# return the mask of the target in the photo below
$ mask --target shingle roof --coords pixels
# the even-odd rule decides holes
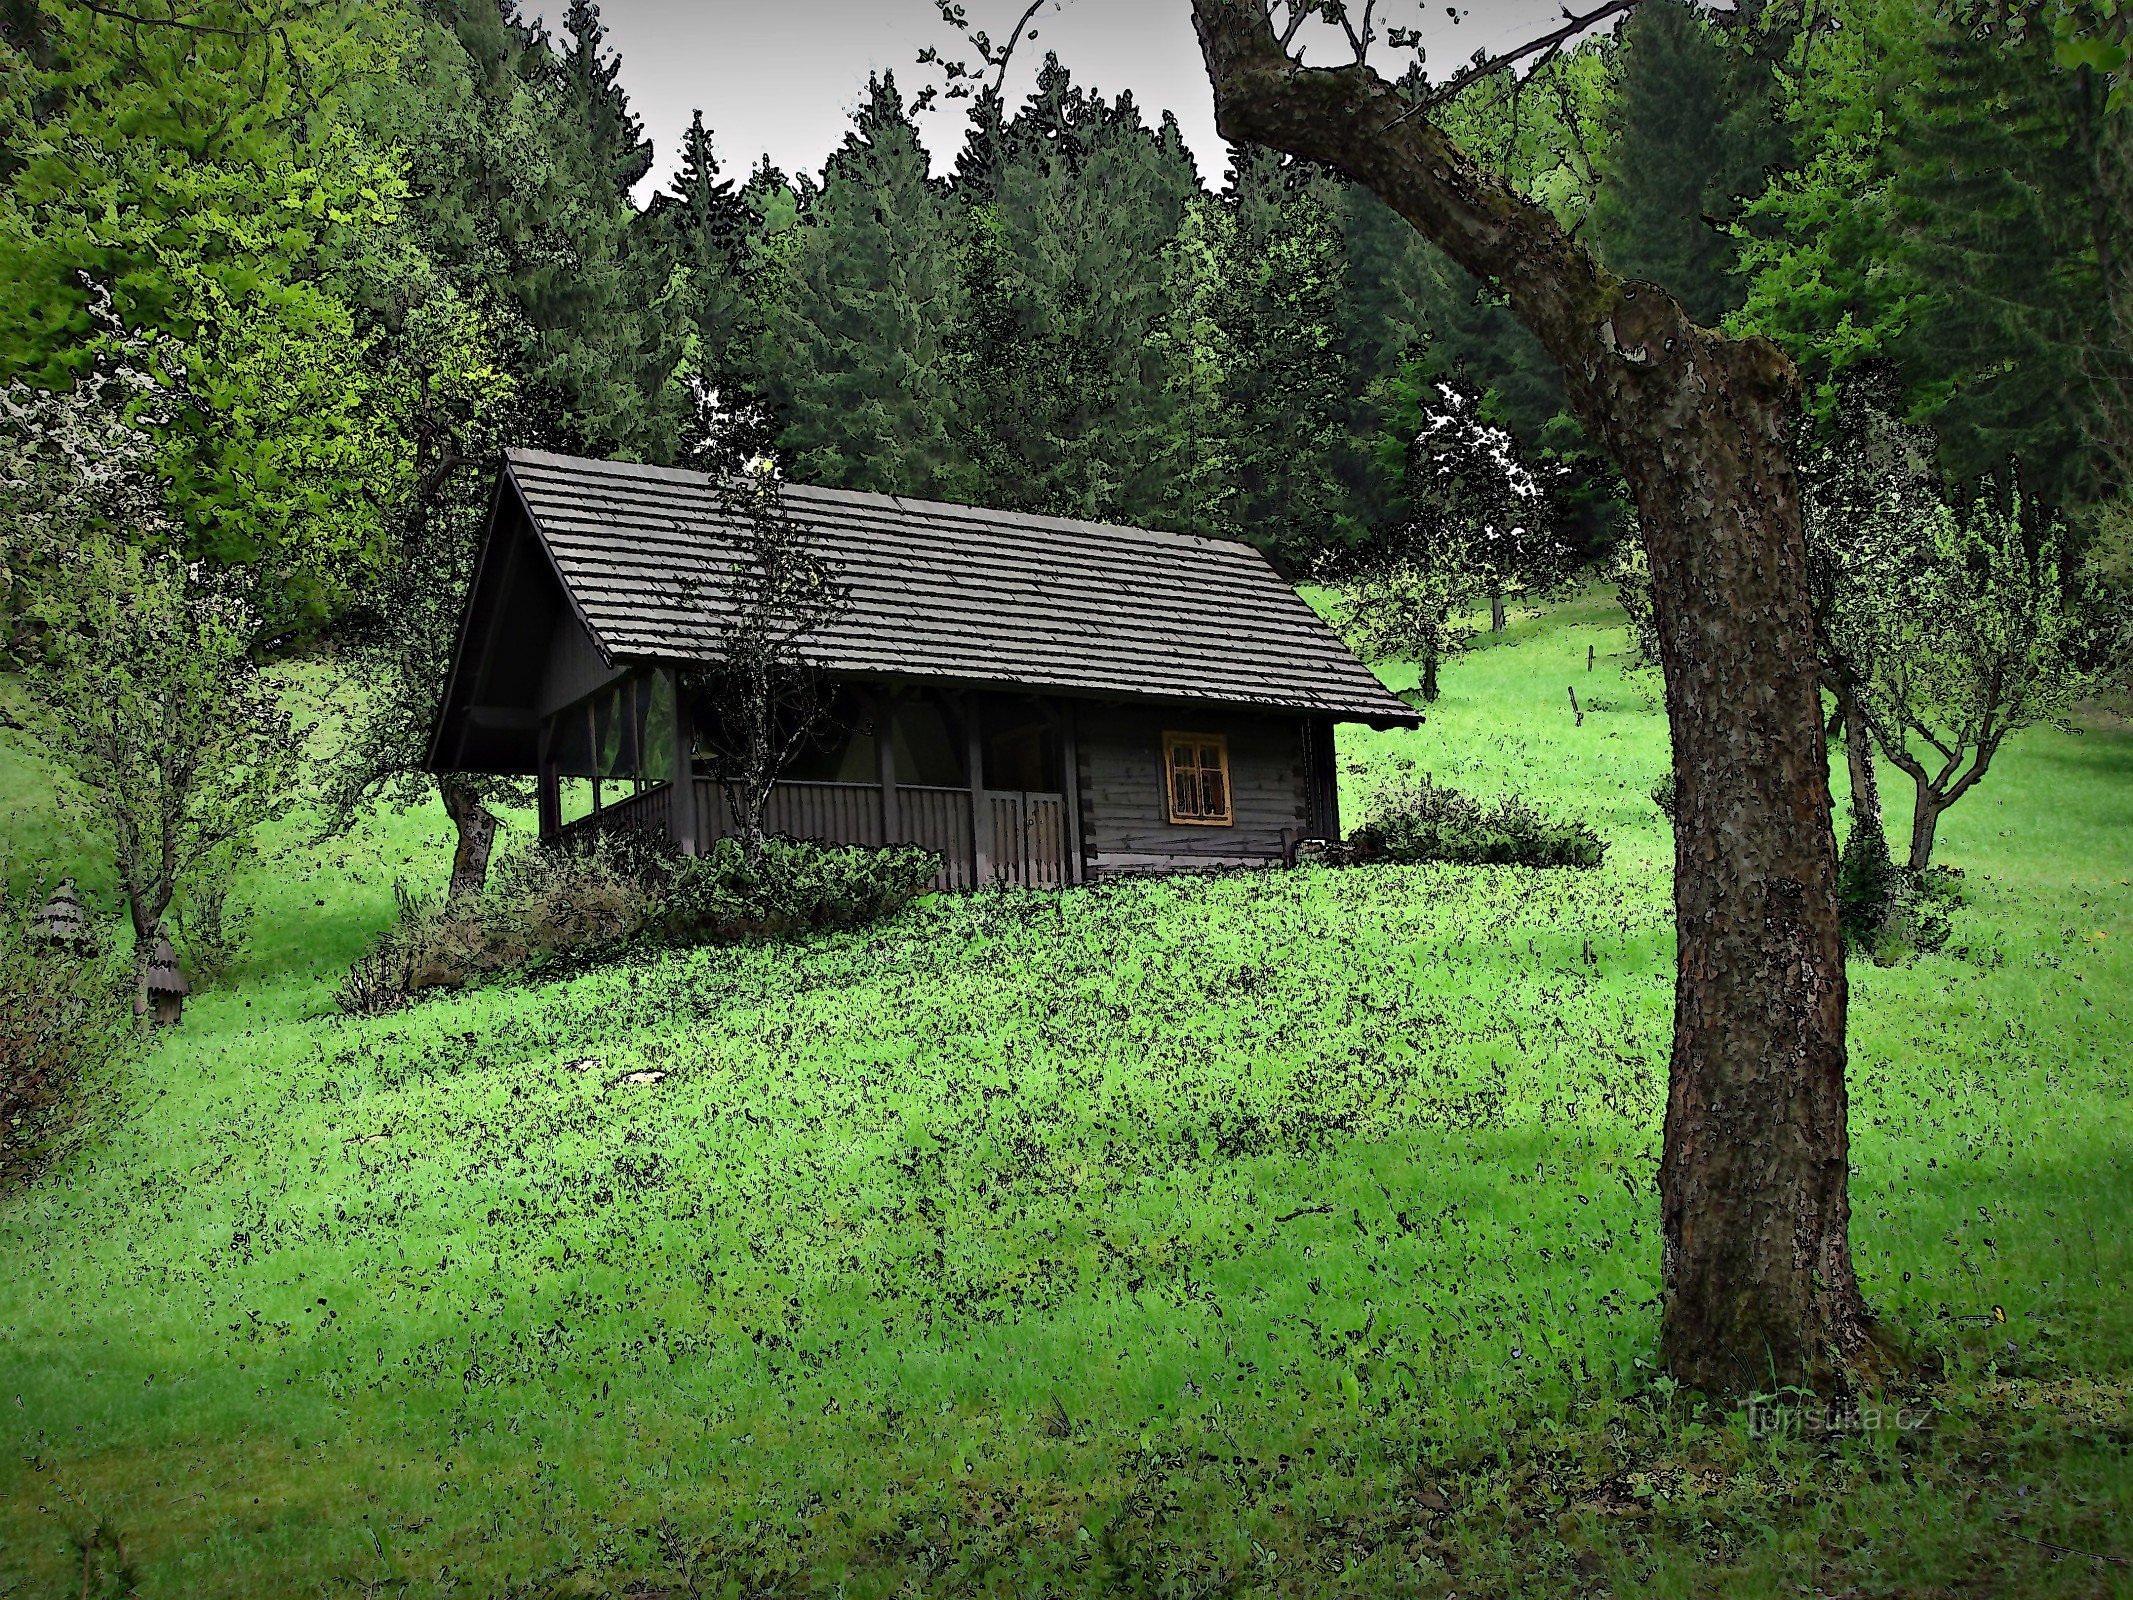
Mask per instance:
[[[1059,693],[1201,701],[1272,707],[1384,725],[1417,722],[1254,549],[1210,538],[788,484],[783,505],[852,592],[852,606],[807,646],[823,670],[1042,689]],[[508,456],[509,475],[577,610],[610,660],[715,661],[724,609],[718,577],[730,559],[729,522],[711,478],[692,472],[514,449]]]

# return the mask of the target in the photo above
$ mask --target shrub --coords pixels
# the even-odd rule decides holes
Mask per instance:
[[[1515,795],[1484,803],[1421,776],[1378,796],[1378,820],[1350,834],[1349,847],[1354,860],[1384,859],[1399,862],[1439,861],[1457,864],[1595,868],[1603,862],[1607,846],[1584,822],[1552,818]]]
[[[86,1073],[112,1056],[125,1038],[128,1007],[103,950],[71,951],[35,942],[28,931],[32,908],[0,893],[0,1174],[10,1174],[30,1160],[62,1124],[70,1092]]]
[[[458,902],[433,903],[396,888],[400,914],[355,964],[335,995],[339,1008],[352,1015],[375,1015],[398,1009],[423,990],[455,987],[516,971],[547,970],[611,958],[633,945],[724,943],[863,924],[898,912],[921,892],[939,867],[934,855],[907,845],[884,850],[826,846],[777,838],[766,841],[761,861],[751,868],[737,841],[721,840],[703,857],[682,858],[648,837],[620,834],[513,854],[498,864],[481,894]]]
[[[675,943],[712,943],[864,924],[896,913],[922,893],[940,865],[933,853],[908,845],[877,850],[851,846],[833,847],[776,838],[766,840],[761,862],[751,869],[737,841],[721,839],[708,854],[676,864],[657,913],[663,936]]]
[[[1933,867],[1917,872],[1894,861],[1878,830],[1853,828],[1839,860],[1839,909],[1846,949],[1884,966],[1895,965],[1911,956],[1936,952],[1947,944],[1952,932],[1950,913],[1964,901],[1959,870]]]

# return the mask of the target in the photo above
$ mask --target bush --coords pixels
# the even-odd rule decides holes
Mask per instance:
[[[0,1174],[11,1174],[32,1159],[62,1124],[70,1092],[85,1074],[114,1054],[125,1037],[128,1012],[123,990],[102,950],[69,951],[33,941],[28,931],[33,908],[0,893]]]
[[[1964,901],[1959,870],[1935,867],[1916,872],[1894,861],[1877,830],[1854,828],[1841,853],[1839,864],[1839,912],[1847,951],[1883,966],[1895,965],[1911,956],[1936,952],[1947,944],[1953,930],[1949,913]]]
[[[911,846],[877,850],[770,839],[759,864],[751,869],[738,842],[722,839],[703,857],[683,858],[643,835],[603,835],[559,849],[534,847],[501,860],[480,895],[456,904],[419,899],[396,887],[400,914],[355,964],[335,996],[341,1010],[357,1016],[395,1011],[424,990],[456,987],[516,971],[540,971],[612,958],[632,946],[713,944],[855,926],[896,913],[922,892],[938,868],[937,857]]]
[[[833,847],[775,838],[767,840],[761,862],[751,869],[737,841],[719,840],[708,854],[679,862],[667,883],[657,914],[662,935],[675,944],[712,943],[860,925],[894,914],[921,894],[940,866],[936,855],[908,844],[879,850],[853,846]]]
[[[1607,845],[1586,823],[1550,817],[1517,796],[1506,796],[1485,804],[1423,776],[1379,796],[1379,819],[1351,834],[1348,843],[1352,859],[1490,865],[1595,868],[1603,862]]]

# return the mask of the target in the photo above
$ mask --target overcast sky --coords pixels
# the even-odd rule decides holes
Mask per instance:
[[[914,61],[923,45],[954,46],[932,0],[602,0],[602,8],[634,108],[655,144],[656,164],[639,197],[663,188],[693,109],[703,108],[723,167],[739,177],[765,152],[785,171],[817,170],[838,144],[870,72],[892,70],[909,95],[928,80]],[[1210,95],[1191,26],[1188,0],[1053,0],[1039,15],[1037,40],[1017,53],[1016,89],[1025,92],[1045,49],[1056,49],[1078,80],[1113,94],[1129,88],[1152,123],[1164,108],[1175,112],[1207,182],[1218,183],[1227,157],[1213,127]],[[1439,76],[1480,48],[1498,49],[1543,32],[1562,15],[1561,0],[1471,0],[1463,25],[1448,24],[1444,0],[1394,0],[1393,21],[1423,26],[1434,70]],[[960,138],[964,108],[957,103],[928,118],[925,131],[938,171],[950,164]],[[1003,34],[1022,7],[1015,0],[963,0],[972,20]],[[524,0],[524,10],[559,19],[563,0]]]

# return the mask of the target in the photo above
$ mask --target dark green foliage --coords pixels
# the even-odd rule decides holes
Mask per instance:
[[[971,477],[961,443],[966,398],[954,345],[967,305],[952,201],[928,175],[928,158],[892,77],[877,78],[800,225],[775,235],[767,246],[762,288],[765,333],[757,361],[779,422],[778,444],[794,481],[948,499],[967,499]]]
[[[1336,315],[1341,276],[1338,188],[1332,180],[1256,147],[1240,147],[1234,151],[1217,240],[1213,317],[1220,336],[1225,427],[1234,497],[1226,517],[1238,533],[1292,566],[1306,565],[1332,542],[1348,507],[1338,477],[1352,385],[1340,359]]]
[[[922,893],[940,865],[935,856],[911,846],[881,850],[826,846],[779,837],[767,840],[753,865],[739,840],[722,839],[700,858],[679,858],[660,841],[618,832],[506,856],[480,893],[440,904],[397,889],[400,915],[359,958],[335,995],[341,1010],[359,1016],[396,1010],[426,991],[455,988],[509,974],[552,974],[610,960],[638,947],[719,944],[858,926],[896,914]]]
[[[1170,255],[1199,189],[1197,175],[1173,120],[1149,130],[1129,95],[1111,103],[1076,86],[1055,58],[1048,58],[1029,103],[1007,125],[995,127],[988,102],[978,105],[956,192],[966,200],[966,320],[958,340],[969,392],[962,423],[983,502],[1013,509],[1158,526],[1198,526],[1190,433],[1183,421],[1194,351],[1176,335],[1180,295]]]
[[[1742,290],[1733,272],[1737,247],[1722,227],[1763,187],[1764,168],[1781,154],[1769,59],[1743,41],[1762,39],[1749,21],[1714,22],[1688,0],[1646,0],[1622,31],[1621,76],[1609,117],[1611,135],[1592,221],[1592,238],[1610,267],[1625,276],[1653,281],[1672,292],[1695,319],[1709,326],[1740,303]]]
[[[1967,482],[2018,463],[2024,488],[2050,506],[2086,506],[2105,492],[2106,458],[2085,447],[2102,422],[2090,379],[2122,334],[2111,325],[2111,289],[2133,240],[2133,209],[2105,131],[2115,122],[2104,110],[2105,82],[2086,71],[2061,71],[2041,27],[2018,32],[1971,17],[1945,24],[1928,51],[1931,73],[1915,86],[1895,139],[1891,207],[1898,259],[1927,295],[1895,342],[1914,417],[1936,429],[1949,476]]]
[[[1374,820],[1350,834],[1347,847],[1354,861],[1384,860],[1399,863],[1442,862],[1463,865],[1598,868],[1604,860],[1608,845],[1584,822],[1550,816],[1514,794],[1484,803],[1423,776],[1397,784],[1377,797]]]
[[[1930,867],[1916,872],[1893,859],[1884,838],[1875,829],[1854,827],[1841,852],[1839,872],[1840,913],[1847,951],[1884,967],[1944,948],[1952,932],[1950,913],[1964,901],[1958,869]]]
[[[683,356],[686,329],[677,303],[663,293],[667,262],[627,192],[650,159],[617,86],[596,7],[580,4],[571,13],[586,32],[561,54],[545,32],[490,0],[431,0],[435,19],[412,65],[420,76],[381,92],[373,116],[407,148],[408,169],[419,176],[408,202],[428,249],[456,289],[514,332],[506,362],[519,379],[531,443],[660,461],[675,457],[687,406],[669,380]]]

